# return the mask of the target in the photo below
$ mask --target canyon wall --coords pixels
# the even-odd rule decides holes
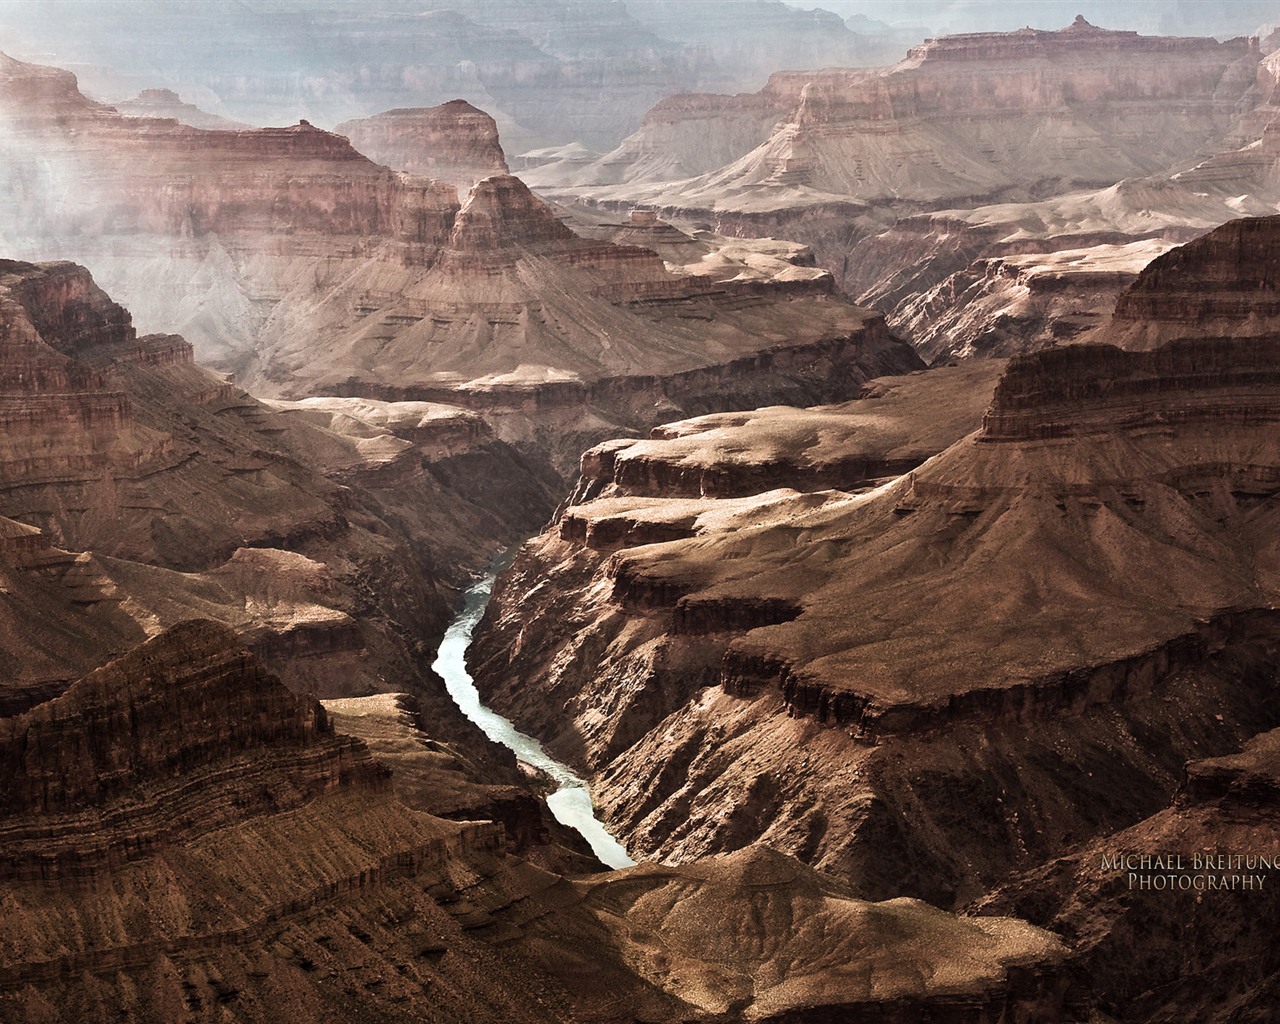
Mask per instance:
[[[517,855],[495,821],[450,821],[420,809],[392,777],[413,773],[435,738],[416,727],[410,732],[419,753],[398,753],[389,770],[361,740],[335,732],[332,718],[314,699],[290,693],[222,626],[196,619],[175,626],[70,686],[64,694],[17,718],[0,718],[0,759],[10,783],[0,835],[0,893],[6,905],[6,939],[0,954],[0,1014],[16,1023],[61,1018],[158,1024],[179,1015],[214,1013],[227,1020],[318,1019],[355,1012],[368,1021],[402,1021],[410,1014],[448,1021],[616,1021],[619,1000],[654,1021],[913,1019],[923,1012],[953,1021],[1031,1023],[1061,1007],[1066,987],[1061,944],[1050,934],[1012,918],[963,920],[913,901],[872,904],[789,858],[763,847],[674,869],[644,865],[623,872],[566,877]],[[666,968],[673,947],[700,967],[694,980]],[[344,700],[337,719],[360,711]],[[798,930],[777,926],[798,918],[807,924]]]
[[[1275,338],[1207,337],[1182,339],[1146,353],[1086,344],[1011,359],[983,416],[960,366],[928,371],[911,386],[873,383],[870,398],[823,410],[782,410],[673,425],[646,441],[602,445],[584,457],[584,484],[554,530],[528,543],[499,589],[476,643],[476,679],[488,699],[592,776],[604,814],[643,854],[680,859],[763,841],[842,878],[863,896],[919,896],[943,906],[968,906],[1005,881],[1160,813],[1183,785],[1185,761],[1225,756],[1275,723],[1273,650],[1277,489]],[[856,475],[838,483],[816,474],[826,436],[845,458],[895,450],[933,414],[935,456],[887,481]],[[1280,218],[1229,226],[1182,250],[1174,264],[1198,281],[1243,232],[1274,240]],[[1121,981],[1092,982],[1085,967],[1076,977],[1104,1006],[1122,1004]],[[1159,280],[1170,298],[1187,286],[1172,271]],[[1220,927],[1252,942],[1244,916]],[[1253,1008],[1266,1002],[1261,987],[1242,997]],[[1196,957],[1210,957],[1210,939],[1195,938]]]
[[[462,204],[444,182],[392,172],[359,155],[346,140],[303,124],[287,129],[204,131],[164,121],[128,119],[82,98],[68,73],[7,61],[4,99],[18,128],[8,145],[40,160],[16,163],[12,174],[32,178],[13,194],[15,249],[77,256],[133,310],[140,323],[188,335],[200,360],[233,372],[254,391],[293,399],[319,395],[460,403],[485,413],[501,437],[546,452],[548,436],[566,438],[555,459],[575,458],[579,447],[613,433],[646,429],[662,417],[653,408],[692,413],[777,400],[819,401],[850,397],[867,377],[920,365],[873,315],[844,301],[802,248],[676,235],[677,245],[696,250],[675,263],[642,246],[577,235],[514,176],[494,173],[473,184]],[[471,142],[498,146],[483,113],[445,105],[437,129],[463,164]],[[36,164],[58,169],[52,180],[42,178]]]

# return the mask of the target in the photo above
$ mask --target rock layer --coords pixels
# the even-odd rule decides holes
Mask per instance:
[[[679,869],[647,867],[571,880],[511,855],[493,822],[449,822],[403,804],[362,741],[337,734],[320,704],[285,690],[223,627],[195,620],[172,628],[21,718],[0,720],[0,757],[10,783],[0,835],[0,895],[6,906],[5,944],[0,951],[0,1013],[17,1023],[59,1016],[94,1022],[124,1018],[148,1024],[208,1010],[234,1020],[317,1019],[350,1012],[372,1021],[608,1021],[623,1007],[656,1021],[907,1019],[924,1011],[955,1021],[1031,1023],[1062,1006],[1062,946],[1052,935],[1010,918],[964,921],[910,900],[870,905],[784,855],[763,848]],[[692,976],[668,969],[672,952],[697,969]]]
[[[350,139],[354,147],[375,161],[395,169],[450,183],[464,193],[480,180],[496,174],[506,174],[509,170],[498,136],[498,128],[492,117],[460,98],[431,108],[403,108],[340,124],[335,131]]]
[[[72,679],[162,628],[197,615],[232,624],[293,685],[332,693],[386,689],[386,677],[423,687],[429,680],[418,651],[443,629],[463,567],[541,522],[553,504],[543,483],[475,417],[458,409],[378,410],[347,407],[341,418],[264,407],[230,382],[193,364],[191,346],[175,335],[137,337],[128,313],[105,294],[82,266],[0,263],[0,411],[6,427],[0,450],[0,512],[12,533],[0,553],[12,601],[2,623],[8,675],[0,699],[11,713],[58,692]],[[494,473],[508,481],[506,496],[483,495],[473,477]]]
[[[681,467],[697,460],[697,488],[767,450],[769,415],[723,425],[721,433],[678,426],[661,439],[596,449],[587,468],[612,489],[565,511],[559,531],[529,544],[498,594],[478,644],[480,685],[495,703],[594,774],[606,812],[640,849],[671,858],[734,848],[761,838],[844,876],[863,894],[921,896],[944,903],[969,901],[1008,873],[1150,815],[1169,802],[1185,759],[1221,754],[1275,722],[1257,619],[1276,603],[1275,343],[1262,337],[1187,339],[1145,354],[1081,345],[1014,359],[1004,372],[981,430],[868,494],[777,490],[747,498],[691,498]],[[856,401],[822,415],[848,415],[845,455],[852,455],[860,437]],[[1211,266],[1213,246],[1186,248],[1181,266]],[[931,372],[920,376],[918,409],[927,407]],[[550,630],[520,630],[533,608]],[[639,457],[629,496],[626,456]],[[894,414],[890,400],[863,420]]]
[[[700,239],[704,258],[669,268],[651,249],[577,236],[517,179],[501,173],[478,181],[461,206],[448,185],[390,171],[360,156],[346,140],[306,125],[246,132],[204,132],[170,123],[128,120],[79,96],[72,77],[9,60],[5,95],[16,125],[10,148],[40,147],[40,160],[59,168],[58,182],[44,181],[35,161],[17,161],[14,231],[36,233],[28,248],[77,254],[147,322],[190,335],[202,360],[238,373],[251,388],[287,397],[325,394],[388,400],[458,401],[478,409],[491,408],[500,436],[545,449],[545,438],[646,429],[655,422],[654,405],[696,413],[781,399],[815,401],[848,398],[868,376],[920,365],[872,316],[835,294],[831,279],[779,245],[714,257],[719,244]],[[477,113],[462,117],[446,117],[452,145],[470,146]],[[613,407],[620,414],[605,428],[600,411]],[[734,394],[722,387],[727,378],[739,378]]]

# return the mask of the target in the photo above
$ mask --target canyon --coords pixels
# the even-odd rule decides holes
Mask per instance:
[[[1104,319],[1121,290],[1159,253],[1233,217],[1275,212],[1273,139],[1277,39],[1155,37],[1100,29],[1079,18],[1065,29],[967,34],[928,40],[891,67],[778,72],[754,95],[675,94],[649,110],[639,131],[602,159],[553,158],[520,169],[532,186],[563,203],[615,209],[639,205],[679,224],[698,222],[730,235],[781,235],[808,244],[848,294],[878,310],[932,362],[973,355],[1007,356],[1069,341]]]
[[[866,898],[918,897],[945,908],[995,906],[1076,938],[1082,970],[1136,940],[1137,919],[1172,921],[1177,912],[1098,879],[1098,851],[1144,849],[1140,836],[1176,835],[1180,850],[1220,841],[1195,801],[1216,809],[1231,783],[1211,782],[1199,765],[1231,765],[1242,745],[1275,727],[1277,381],[1270,255],[1280,239],[1280,217],[1235,221],[1157,259],[1124,293],[1093,343],[872,381],[864,398],[843,405],[703,417],[658,427],[647,440],[609,442],[583,454],[582,483],[554,529],[526,544],[498,589],[476,643],[476,677],[481,694],[594,779],[602,812],[640,854],[678,862],[763,841],[833,875]],[[1196,984],[1166,974],[1168,1004],[1146,996],[1129,963],[1089,982],[1091,1006],[1127,1020],[1154,1020]],[[1252,909],[1226,921],[1205,906],[1206,931],[1182,940],[1218,986],[1217,941],[1248,937]],[[1238,1019],[1264,1019],[1270,973],[1233,992]],[[1262,837],[1273,809],[1255,787],[1248,790],[1252,818],[1240,836]]]
[[[7,1021],[486,1021],[1064,1024],[1270,1021],[1276,988],[1274,945],[1280,471],[1276,155],[1278,37],[1188,38],[1071,26],[918,38],[891,26],[758,0],[737,5],[469,0],[423,14],[388,2],[361,14],[292,1],[192,15],[214,41],[259,29],[286,57],[202,57],[180,74],[168,53],[130,74],[95,63],[139,45],[96,7],[75,71],[0,55],[0,899],[0,1017]],[[503,747],[455,697],[445,650],[482,699],[590,784],[577,793],[624,847],[615,860],[555,816],[556,765]],[[181,35],[159,4],[145,19],[156,52]],[[251,127],[289,103],[310,117],[288,127]]]
[[[517,178],[506,173],[493,120],[456,103],[415,115],[413,136],[398,143],[424,155],[416,166],[453,179],[427,178],[373,164],[345,139],[307,125],[247,131],[200,130],[162,119],[128,118],[83,98],[70,74],[7,59],[2,97],[12,119],[11,248],[30,257],[75,257],[130,308],[141,325],[182,332],[203,362],[228,372],[260,396],[297,399],[318,396],[451,404],[483,414],[499,436],[548,459],[548,435],[570,439],[549,456],[568,465],[589,440],[647,428],[674,411],[703,412],[775,400],[818,401],[849,397],[869,377],[921,365],[909,348],[891,336],[882,318],[845,300],[803,247],[686,235],[658,222],[617,226],[621,241],[577,234]],[[366,121],[359,131],[403,133],[401,121]],[[430,149],[447,136],[452,164],[431,164]],[[660,252],[635,243],[655,235]],[[471,185],[462,203],[452,182]],[[228,189],[228,174],[248,183]]]

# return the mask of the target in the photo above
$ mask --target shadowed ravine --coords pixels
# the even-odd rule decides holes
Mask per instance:
[[[450,625],[441,643],[433,668],[444,679],[448,692],[461,711],[492,740],[512,750],[520,761],[544,773],[552,779],[557,789],[546,797],[549,808],[557,820],[580,833],[586,840],[599,860],[611,868],[627,867],[635,863],[595,816],[587,783],[569,768],[546,753],[539,741],[517,730],[512,723],[483,704],[466,665],[466,654],[475,627],[482,617],[490,597],[496,574],[490,572],[466,590],[462,609]]]

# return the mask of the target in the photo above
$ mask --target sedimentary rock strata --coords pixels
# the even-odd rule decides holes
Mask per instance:
[[[810,246],[843,289],[878,310],[931,361],[974,355],[1011,355],[1073,340],[1106,319],[1116,297],[1159,252],[1236,216],[1274,212],[1274,147],[1265,132],[1274,115],[1275,71],[1256,41],[1153,37],[1105,31],[1079,20],[1064,30],[974,34],[929,40],[892,68],[778,72],[757,95],[671,97],[652,109],[639,133],[597,162],[555,161],[521,172],[556,199],[613,208],[638,201],[668,217],[706,224],[725,234],[792,237]]]
[[[687,262],[669,262],[642,246],[578,236],[515,177],[495,173],[474,184],[462,203],[445,183],[393,172],[361,156],[346,140],[309,126],[224,133],[128,119],[81,98],[70,75],[8,61],[5,90],[17,128],[9,146],[34,146],[60,170],[56,189],[31,170],[13,226],[29,249],[77,254],[147,323],[189,335],[201,359],[237,372],[249,387],[291,398],[322,394],[378,399],[456,402],[486,411],[500,436],[546,448],[539,432],[590,439],[653,425],[656,408],[694,413],[782,399],[807,402],[850,397],[867,377],[920,365],[874,316],[846,302],[799,248],[694,240]],[[447,110],[442,129],[465,148],[477,117]]]
[[[451,822],[414,807],[415,753],[379,731],[376,739],[411,783],[406,790],[361,740],[340,734],[320,703],[286,690],[225,628],[205,620],[175,626],[21,717],[0,719],[0,758],[8,778],[0,840],[0,894],[6,907],[5,941],[0,949],[0,1013],[13,1022],[46,1019],[165,1021],[210,1009],[232,1020],[314,1019],[352,1012],[372,1021],[615,1021],[620,1011],[657,1021],[891,1019],[936,1012],[955,1020],[1031,1022],[1061,1006],[1066,986],[1061,943],[1050,934],[1012,919],[962,920],[910,900],[870,905],[791,859],[764,848],[678,869],[650,867],[571,880],[512,855],[496,822]],[[796,919],[807,924],[761,944],[757,923]],[[337,702],[337,722],[361,714],[351,702]],[[590,941],[566,947],[566,934]]]
[[[478,181],[496,174],[506,174],[509,170],[498,136],[498,128],[492,117],[464,100],[454,100],[431,108],[403,108],[339,124],[335,131],[349,138],[356,149],[383,165],[453,184],[464,194]]]
[[[109,299],[82,266],[8,261],[0,265],[0,345],[4,353],[0,398],[5,425],[0,464],[0,513],[10,525],[2,556],[12,601],[3,626],[9,641],[4,699],[13,711],[56,693],[75,677],[165,626],[197,615],[230,623],[295,686],[331,693],[385,689],[394,675],[420,685],[425,676],[416,649],[444,628],[455,583],[478,554],[538,524],[553,504],[542,480],[528,470],[475,416],[457,408],[397,409],[335,400],[330,411],[266,407],[223,378],[193,364],[191,346],[175,335],[137,336],[127,311]],[[495,472],[509,484],[502,499],[483,493],[483,478]]]
[[[1271,215],[1279,199],[1275,173],[1280,135],[1268,128],[1246,146],[1225,151],[1171,174],[1125,180],[1103,190],[1074,193],[1034,203],[1010,203],[903,218],[892,229],[860,241],[851,252],[845,284],[862,301],[886,311],[890,324],[913,339],[922,355],[929,360],[1034,350],[1094,336],[1125,346],[1148,347],[1177,333],[1154,325],[1136,332],[1134,318],[1108,325],[1115,301],[1157,256],[1223,223],[1248,215]]]
[[[743,213],[843,199],[858,201],[885,199],[934,203],[1016,190],[1025,195],[1048,186],[1060,191],[1071,182],[1104,184],[1161,169],[1227,134],[1240,101],[1252,87],[1261,53],[1248,41],[1141,36],[1099,29],[1081,20],[1063,30],[961,35],[926,41],[893,68],[778,73],[756,102],[787,115],[775,128],[761,116],[757,124],[768,132],[721,167],[680,182],[647,174],[651,188],[640,196],[661,206]],[[572,184],[583,194],[612,198],[587,168]],[[712,99],[711,107],[747,106],[744,100]],[[643,133],[625,145],[646,154]],[[601,161],[606,174],[622,158]],[[612,171],[616,180],[628,180],[626,172]],[[704,104],[686,103],[694,114]]]
[[[637,445],[621,443],[591,453],[586,469],[609,484],[599,499],[566,509],[559,530],[528,545],[497,598],[479,647],[481,689],[565,755],[594,771],[607,814],[643,851],[678,858],[762,839],[844,876],[859,892],[965,902],[1015,868],[1139,820],[1168,804],[1186,759],[1222,754],[1273,722],[1270,683],[1252,612],[1275,605],[1276,374],[1274,338],[1183,340],[1143,354],[1102,346],[1075,346],[1012,360],[997,386],[981,430],[869,493],[770,491],[750,499],[693,497],[774,447],[767,413],[708,431],[699,423]],[[1177,263],[1193,278],[1212,272],[1214,245],[1190,245]],[[813,418],[848,412],[854,419],[841,445],[851,455],[859,436],[856,402]],[[549,629],[525,630],[531,605]],[[1171,272],[1163,286],[1171,296],[1181,289]],[[1254,226],[1274,235],[1275,219]],[[880,414],[893,417],[891,393]],[[686,450],[702,433],[702,452]]]

